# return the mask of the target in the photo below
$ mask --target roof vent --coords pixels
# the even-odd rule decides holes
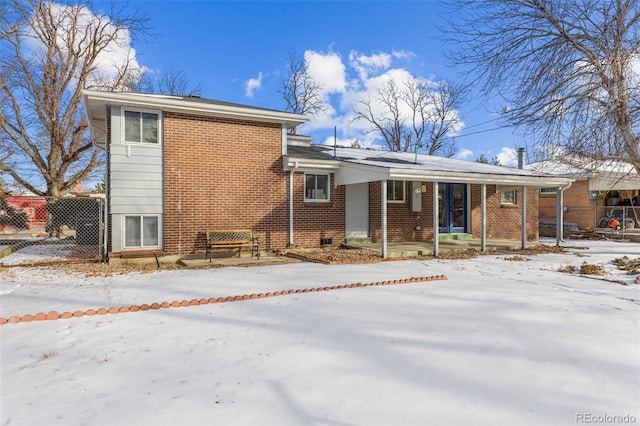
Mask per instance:
[[[188,97],[193,98],[201,98],[201,95],[196,93],[190,93],[188,96]]]

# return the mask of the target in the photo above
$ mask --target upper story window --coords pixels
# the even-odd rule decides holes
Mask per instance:
[[[320,201],[322,202],[329,201],[329,174],[315,174],[305,173],[305,201]]]
[[[157,144],[159,141],[159,113],[125,110],[124,113],[124,138],[125,142],[131,142]]]
[[[387,201],[394,203],[401,203],[405,201],[405,182],[400,180],[387,180]]]

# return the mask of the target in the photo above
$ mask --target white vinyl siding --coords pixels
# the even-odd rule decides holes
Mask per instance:
[[[111,171],[109,185],[113,251],[117,252],[125,248],[134,248],[124,240],[125,234],[125,216],[138,216],[149,215],[157,218],[159,228],[156,247],[161,247],[162,237],[163,191],[163,151],[160,143],[133,143],[125,142],[124,116],[128,110],[120,108],[112,108],[111,112],[112,138],[109,150]],[[161,114],[156,111],[158,126],[162,125]],[[161,127],[156,130],[160,141],[162,131]]]

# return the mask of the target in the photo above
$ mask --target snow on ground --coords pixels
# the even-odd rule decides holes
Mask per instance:
[[[600,423],[640,422],[640,286],[611,266],[610,261],[621,256],[640,257],[640,244],[594,241],[570,241],[570,253],[526,256],[527,260],[508,260],[508,255],[483,256],[465,260],[411,260],[352,265],[293,264],[255,267],[160,271],[153,273],[93,277],[51,269],[16,267],[0,272],[0,317],[19,315],[201,298],[446,274],[446,281],[305,293],[262,299],[111,315],[0,325],[1,352],[0,425],[379,425],[573,425],[595,420]],[[558,267],[586,262],[606,265],[608,281],[557,272]]]
[[[0,259],[0,266],[10,266],[30,264],[39,264],[63,261],[73,256],[75,250],[77,251],[77,244],[56,244],[54,245],[33,245],[27,246]],[[0,250],[4,247],[1,245]]]

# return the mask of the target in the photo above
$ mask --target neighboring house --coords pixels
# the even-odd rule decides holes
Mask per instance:
[[[626,218],[634,219],[636,228],[640,227],[640,178],[632,165],[625,163],[608,161],[598,166],[598,170],[594,171],[586,164],[582,164],[578,161],[569,159],[549,160],[528,164],[524,168],[541,173],[546,173],[569,178],[574,180],[571,186],[563,192],[562,202],[565,222],[575,223],[580,229],[597,228],[601,219],[612,211],[621,217],[623,206]],[[539,214],[541,220],[555,220],[557,200],[557,192],[555,188],[540,188],[540,210]]]
[[[107,152],[107,250],[110,258],[159,255],[176,257],[205,250],[204,229],[249,228],[259,236],[262,250],[282,249],[288,246],[313,247],[339,244],[349,239],[363,239],[381,242],[384,256],[386,241],[428,241],[442,233],[467,233],[482,238],[520,239],[522,235],[522,188],[526,187],[525,240],[534,241],[538,238],[538,193],[540,187],[569,185],[571,179],[522,170],[432,156],[312,145],[310,138],[289,134],[288,130],[305,122],[308,118],[296,114],[188,97],[84,91],[84,99],[94,142]]]

